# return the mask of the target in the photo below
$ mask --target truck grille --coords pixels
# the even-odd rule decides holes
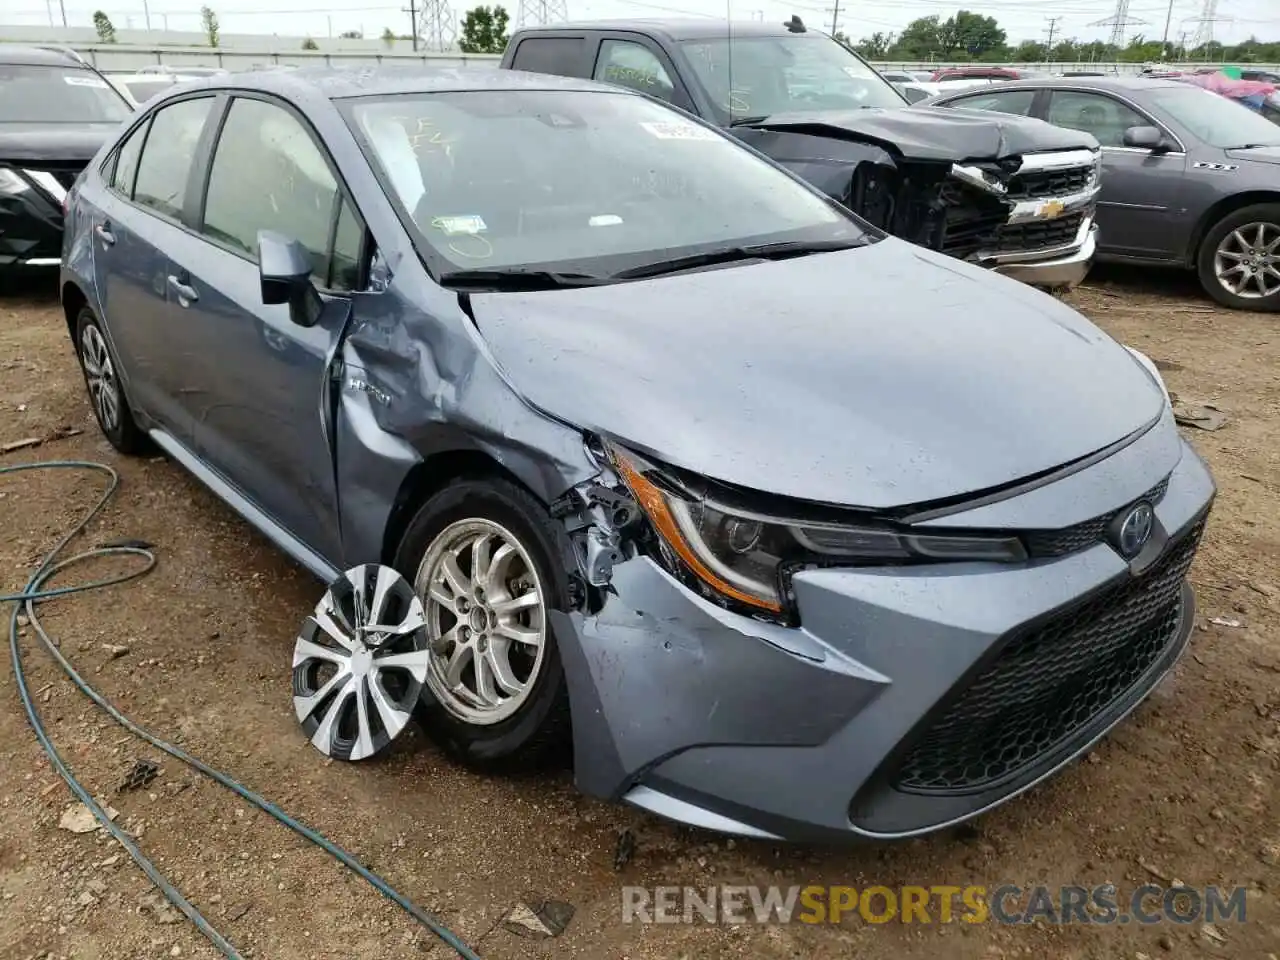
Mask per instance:
[[[1203,531],[1204,517],[1167,550],[1165,557],[1143,575],[1108,588],[1011,639],[913,746],[891,780],[897,790],[916,793],[961,794],[980,791],[1015,777],[1053,749],[1074,737],[1088,737],[1092,720],[1134,688],[1179,636],[1182,613],[1180,591]]]
[[[1085,215],[1082,211],[1049,220],[1005,225],[1000,227],[996,237],[997,249],[1001,252],[1031,251],[1058,247],[1071,244],[1078,234]]]
[[[1008,191],[1006,195],[1010,200],[1045,199],[1068,196],[1082,192],[1090,186],[1093,170],[1090,165],[1059,170],[1036,171],[1018,174],[1011,177],[1007,185]]]
[[[1028,553],[1033,558],[1054,558],[1070,554],[1102,542],[1109,524],[1124,508],[1057,530],[1026,531],[1021,535]],[[1168,478],[1166,478],[1138,499],[1147,501],[1154,505],[1162,499],[1168,487]]]

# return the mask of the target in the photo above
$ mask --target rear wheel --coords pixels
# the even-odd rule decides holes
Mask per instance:
[[[145,452],[149,446],[148,438],[135,423],[119,377],[119,366],[102,330],[99,320],[87,306],[79,311],[76,323],[76,347],[91,405],[104,435],[119,452],[131,455]]]
[[[1270,203],[1252,205],[1233,212],[1222,219],[1208,231],[1201,246],[1197,263],[1200,282],[1207,293],[1220,303],[1231,308],[1264,311],[1280,311],[1280,204]]]
[[[504,480],[474,479],[454,483],[428,501],[411,521],[396,557],[396,567],[410,579],[423,603],[432,655],[422,693],[423,727],[451,755],[470,766],[489,769],[527,767],[546,760],[566,746],[569,739],[569,705],[564,674],[549,612],[567,607],[568,576],[557,560],[556,531],[544,508],[522,489]]]

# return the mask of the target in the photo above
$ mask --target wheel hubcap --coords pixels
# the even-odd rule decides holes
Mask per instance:
[[[293,663],[293,686],[295,713],[314,746],[326,755],[345,760],[362,760],[384,749],[408,724],[429,667],[430,657],[422,603],[407,580],[390,568],[371,564],[350,569],[331,586],[306,622],[296,642]]]
[[[85,326],[81,340],[81,359],[91,400],[96,414],[104,430],[113,431],[119,424],[119,389],[112,362],[104,338],[96,325]]]
[[[1247,299],[1260,299],[1280,293],[1280,224],[1266,223],[1250,223],[1236,229],[1223,238],[1215,252],[1215,274],[1223,289],[1236,296]]]
[[[490,520],[472,519],[452,523],[434,540],[419,568],[414,585],[424,602],[432,658],[425,685],[452,715],[472,724],[489,725],[508,719],[526,701],[543,665],[545,642],[545,599],[543,587],[528,552],[511,532]]]

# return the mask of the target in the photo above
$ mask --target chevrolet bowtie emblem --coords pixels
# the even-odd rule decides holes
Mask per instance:
[[[1065,206],[1063,202],[1055,199],[1046,201],[1041,204],[1039,208],[1040,216],[1045,219],[1055,219],[1063,213]]]

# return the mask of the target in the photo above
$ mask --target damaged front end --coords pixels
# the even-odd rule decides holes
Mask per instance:
[[[803,119],[770,121],[733,131],[743,140],[774,159],[868,221],[895,236],[1045,289],[1069,289],[1082,281],[1091,264],[1096,244],[1095,214],[1101,162],[1097,145],[1005,154],[995,151],[990,159],[952,159],[959,151],[915,150],[873,137],[861,138],[846,128]]]
[[[0,266],[55,266],[60,263],[62,240],[63,212],[62,205],[77,172],[13,166],[0,161]]]

